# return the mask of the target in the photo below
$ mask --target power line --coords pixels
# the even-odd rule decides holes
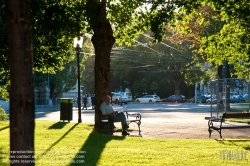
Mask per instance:
[[[162,42],[159,42],[162,44],[166,46],[176,50],[180,52],[182,52],[182,51],[175,48]],[[155,40],[153,38],[147,35],[143,34],[141,35],[143,35],[153,40]]]
[[[140,62],[135,60],[131,60],[130,58],[127,58],[123,56],[124,57],[114,56],[109,56],[112,58],[119,58],[117,59],[121,58],[119,59],[125,59],[131,62],[133,62],[147,65],[147,63]]]
[[[145,47],[155,52],[156,52],[161,55],[161,53],[154,49],[150,47],[149,47],[147,43],[145,44],[140,42],[136,40],[133,40],[138,43],[144,47]]]

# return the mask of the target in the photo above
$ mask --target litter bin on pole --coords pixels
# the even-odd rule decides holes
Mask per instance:
[[[72,121],[73,105],[73,98],[60,98],[60,120],[63,120],[64,123],[64,120],[68,120],[69,123],[71,119]]]

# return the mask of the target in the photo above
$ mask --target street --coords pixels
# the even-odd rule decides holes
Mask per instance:
[[[122,106],[115,104],[113,105],[114,109],[119,110],[126,110],[129,112],[137,112],[141,114],[144,118],[148,117],[149,114],[153,113],[151,117],[150,118],[158,117],[165,113],[181,112],[186,113],[198,113],[203,115],[204,116],[209,116],[210,106],[210,105],[205,104],[183,103],[176,104],[154,103],[130,103],[128,104],[123,104]],[[36,119],[56,120],[60,120],[60,106],[54,106],[52,107],[37,107],[36,110]],[[90,108],[89,106],[87,110],[81,110],[82,114],[82,121],[85,122],[89,123],[93,123],[94,112],[95,111]],[[77,122],[78,120],[78,109],[77,107],[73,107],[73,120],[71,121]]]
[[[125,110],[129,112],[137,112],[141,114],[143,118],[143,121],[147,119],[144,118],[155,118],[159,117],[163,118],[166,114],[169,119],[169,115],[177,114],[182,115],[181,117],[186,118],[190,118],[184,115],[188,114],[193,114],[196,116],[200,116],[201,120],[204,120],[205,117],[210,117],[211,115],[211,105],[207,104],[184,103],[130,103],[128,104],[123,104],[122,106],[115,104],[113,105],[114,109],[119,110]],[[36,119],[53,120],[60,120],[60,106],[54,106],[52,107],[37,107],[36,110]],[[89,106],[87,110],[81,110],[82,114],[81,113],[82,121],[82,122],[91,123],[95,122],[94,121],[94,110],[90,108]],[[77,107],[73,107],[73,120],[71,121],[77,122],[78,120],[78,109]],[[232,107],[230,108],[244,108],[248,111],[248,106],[246,105],[235,104],[230,106]],[[216,109],[216,105],[213,105],[213,109],[212,107],[213,112],[212,116],[216,116],[217,114]],[[219,113],[222,114],[222,112]]]

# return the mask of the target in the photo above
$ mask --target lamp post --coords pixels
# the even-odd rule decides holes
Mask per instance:
[[[83,41],[83,37],[79,37],[81,38],[74,38],[74,48],[76,49],[77,59],[77,64],[78,80],[78,96],[77,100],[78,106],[78,123],[81,123],[82,122],[81,115],[81,99],[80,90],[81,92],[80,85],[80,70],[79,63],[80,63],[79,61],[80,51],[82,47]]]

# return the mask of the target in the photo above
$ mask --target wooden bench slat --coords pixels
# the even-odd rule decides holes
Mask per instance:
[[[225,114],[224,112],[223,117],[224,118],[226,119],[227,118],[249,118],[250,117],[250,113],[227,113]]]
[[[212,128],[217,130],[222,129],[235,129],[246,128],[250,128],[250,124],[249,126],[220,126],[222,127],[218,126],[213,126]]]
[[[250,126],[222,126],[221,129],[237,129],[246,128],[250,128]]]

